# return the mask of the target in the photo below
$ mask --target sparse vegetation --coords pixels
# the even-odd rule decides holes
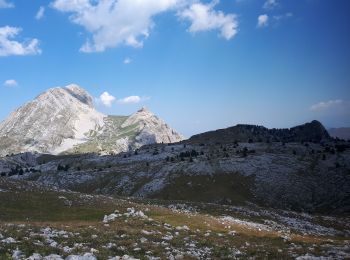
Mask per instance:
[[[216,204],[190,203],[167,201],[120,199],[108,197],[58,191],[52,191],[48,188],[0,179],[0,189],[6,187],[8,191],[0,193],[0,232],[0,258],[11,257],[16,252],[28,257],[35,253],[45,256],[57,254],[63,257],[70,255],[83,255],[88,252],[100,259],[107,259],[111,256],[119,256],[128,255],[136,258],[145,259],[150,256],[166,259],[170,256],[187,259],[228,258],[238,257],[271,258],[291,259],[311,253],[315,256],[344,256],[347,252],[348,243],[343,234],[333,229],[342,230],[341,225],[346,223],[346,219],[315,216],[300,216],[282,211],[267,210],[251,207],[229,207]],[[201,181],[190,179],[183,179],[183,185],[193,185],[200,188]],[[112,212],[116,212],[116,217],[103,222]],[[287,217],[291,222],[287,225],[280,220]],[[197,187],[192,193],[197,197]],[[221,184],[226,185],[227,181],[223,179]],[[277,226],[267,224],[277,222]],[[309,225],[305,229],[298,221],[304,225]],[[17,196],[12,196],[13,192],[17,192]],[[330,227],[321,226],[326,224]]]

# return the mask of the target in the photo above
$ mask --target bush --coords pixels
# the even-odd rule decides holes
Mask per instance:
[[[200,154],[195,150],[193,150],[190,152],[191,151],[181,152],[179,155],[180,158],[192,157],[196,157]]]
[[[347,146],[346,145],[338,144],[335,146],[337,152],[340,152],[338,153],[343,152],[346,150]]]
[[[245,146],[244,149],[242,151],[242,155],[243,157],[247,157],[248,153],[248,150]]]
[[[63,166],[59,164],[57,167],[57,171],[68,171],[69,167],[69,165],[67,165]]]

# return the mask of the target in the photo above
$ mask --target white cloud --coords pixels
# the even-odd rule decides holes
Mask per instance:
[[[264,9],[272,9],[276,8],[279,4],[277,0],[266,0],[266,1],[263,6]]]
[[[151,99],[148,97],[142,97],[134,95],[133,96],[129,96],[124,98],[118,99],[107,92],[103,92],[100,96],[99,98],[95,98],[95,99],[97,103],[101,103],[106,106],[109,107],[111,107],[114,102],[118,102],[117,103],[122,105],[135,104]]]
[[[336,100],[323,101],[313,105],[310,108],[310,110],[315,111],[327,110],[343,105],[343,100],[338,99]]]
[[[137,48],[143,47],[144,42],[149,36],[153,27],[155,26],[153,19],[158,14],[170,11],[176,12],[184,19],[190,20],[192,24],[188,31],[194,32],[218,29],[223,37],[230,40],[237,32],[238,23],[235,15],[231,14],[226,15],[222,12],[213,10],[214,6],[219,2],[216,0],[209,4],[203,4],[196,0],[95,0],[54,0],[50,5],[56,10],[70,14],[69,18],[72,22],[85,28],[92,36],[86,40],[85,44],[79,50],[83,52],[102,52],[107,49],[125,45]]]
[[[38,20],[42,19],[44,16],[45,11],[45,7],[44,6],[40,6],[40,7],[36,14],[35,18]]]
[[[60,11],[71,13],[70,20],[75,23],[84,27],[88,32],[92,33],[92,39],[87,40],[80,50],[84,52],[101,52],[120,45],[126,45],[138,48],[142,47],[145,39],[149,36],[151,30],[154,25],[153,16],[163,12],[168,11],[178,6],[182,0],[140,0],[136,1],[124,0],[73,0],[56,0],[52,3],[52,7]]]
[[[14,4],[10,2],[8,2],[5,0],[0,0],[0,9],[5,8],[14,8]]]
[[[103,105],[110,107],[112,104],[116,99],[115,97],[111,95],[107,92],[103,92],[100,96],[99,101],[101,101]]]
[[[10,79],[6,80],[3,84],[5,86],[10,87],[14,87],[18,85],[18,82],[16,80],[12,79]]]
[[[142,98],[138,96],[128,96],[130,97],[126,97],[117,101],[120,103],[123,104],[135,104],[141,102]]]
[[[7,26],[3,27],[0,27],[0,56],[21,55],[31,55],[40,54],[41,52],[38,39],[30,39],[23,42],[19,42],[11,39],[18,35],[20,33],[21,29],[21,28]]]
[[[132,58],[131,60],[130,58],[126,57],[123,62],[125,64],[130,64],[132,62]]]
[[[118,102],[120,104],[136,104],[141,102],[146,101],[150,99],[150,97],[131,96],[129,96],[122,99],[119,99]]]
[[[189,30],[190,32],[194,33],[202,31],[216,30],[220,30],[220,35],[228,40],[235,36],[237,34],[238,26],[238,22],[236,16],[233,14],[225,14],[221,11],[216,11],[213,9],[220,1],[214,1],[208,4],[204,4],[199,2],[191,5],[187,8],[179,12],[178,15],[183,19],[189,20],[191,23]]]
[[[257,27],[264,27],[268,26],[269,16],[265,14],[261,15],[259,15],[258,20]]]

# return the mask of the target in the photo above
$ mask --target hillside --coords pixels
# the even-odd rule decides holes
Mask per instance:
[[[350,144],[330,143],[326,144],[306,143],[273,143],[199,144],[161,144],[144,146],[135,152],[122,153],[114,156],[99,156],[94,154],[53,156],[49,155],[20,156],[6,157],[0,160],[0,170],[3,175],[11,178],[29,180],[48,185],[76,191],[98,194],[192,201],[199,201],[223,204],[242,205],[250,203],[277,208],[311,212],[334,213],[345,213],[350,211],[350,198],[348,192],[350,188],[349,172],[350,168]]]
[[[314,257],[347,258],[349,254],[349,242],[350,227],[348,218],[320,215],[299,214],[291,211],[283,211],[257,207],[253,205],[243,207],[225,206],[211,204],[170,201],[140,200],[93,195],[49,188],[37,184],[0,178],[0,259],[48,259],[63,260],[82,259],[86,260],[107,259],[210,259],[261,258],[278,259],[305,259],[305,257]]]
[[[144,145],[136,150],[110,155],[100,155],[93,153],[53,155],[27,152],[0,158],[0,245],[0,259],[50,259],[63,260],[82,259],[86,260],[107,259],[219,259],[251,258],[298,259],[321,257],[340,259],[349,258],[350,166],[350,142],[331,139],[325,133],[320,142],[248,142],[231,141],[226,135],[217,143],[217,136],[197,142],[187,141],[176,143]],[[135,117],[106,117],[104,127],[118,130],[102,132],[88,141],[94,147],[94,140],[108,147],[108,139],[120,140],[120,132],[129,138],[135,131],[133,127],[140,119],[149,121],[150,112],[142,108]],[[306,134],[315,138],[320,135],[309,135],[310,128],[305,126],[292,129],[297,140]],[[258,137],[272,132],[259,126]],[[246,131],[257,131],[255,126],[243,126]]]
[[[188,143],[221,143],[246,142],[317,142],[326,141],[330,139],[328,132],[320,122],[314,120],[314,121],[288,129],[268,129],[262,126],[248,125],[244,125],[240,124],[233,127],[208,132],[192,136],[188,141]]]

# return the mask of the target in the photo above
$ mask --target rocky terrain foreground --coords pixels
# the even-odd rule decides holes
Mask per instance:
[[[102,156],[95,154],[69,155],[55,155],[26,153],[0,158],[0,255],[6,259],[207,259],[259,259],[263,258],[284,259],[346,259],[350,257],[349,178],[350,151],[347,142],[331,142],[327,144],[309,143],[288,143],[274,142],[210,144],[197,143],[190,139],[182,143],[147,145],[133,152]]]
[[[257,259],[267,258],[280,259],[346,259],[350,257],[350,222],[348,217],[330,216],[315,214],[302,214],[295,212],[261,207],[251,204],[243,206],[235,206],[177,201],[143,200],[96,195],[49,188],[36,183],[0,178],[0,259],[161,259],[244,259],[248,258]]]

